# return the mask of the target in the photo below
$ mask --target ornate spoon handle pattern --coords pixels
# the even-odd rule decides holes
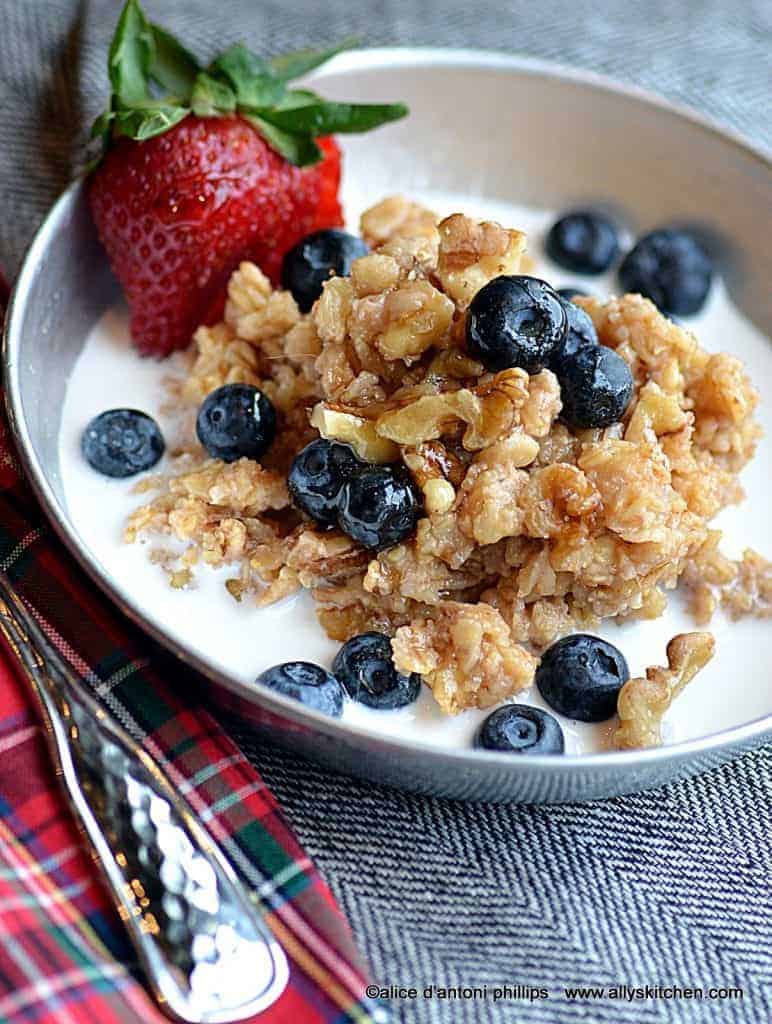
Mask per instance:
[[[46,637],[31,612],[14,591],[6,575],[0,571],[0,630],[42,705],[57,766],[75,812],[92,846],[160,1007],[172,1017],[197,1024],[242,1020],[265,1009],[279,997],[288,979],[287,959],[229,864],[207,831],[200,826],[164,772],[87,691],[84,685]]]

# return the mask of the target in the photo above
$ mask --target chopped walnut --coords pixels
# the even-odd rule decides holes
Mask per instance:
[[[416,449],[408,448],[402,452],[403,459],[424,494],[424,504],[427,514],[431,515],[448,512],[455,504],[456,496],[454,481],[458,481],[463,471],[459,472],[460,468],[458,460],[450,456],[444,446],[438,442],[429,442],[419,445]]]
[[[312,317],[323,346],[316,363],[325,397],[354,404],[366,404],[373,400],[376,388],[381,398],[384,390],[378,382],[379,376],[389,384],[400,381],[404,373],[404,364],[411,365],[431,346],[441,344],[451,324],[454,310],[452,302],[425,279],[400,280],[384,290],[371,293],[367,290],[381,274],[382,266],[373,264],[374,253],[355,262],[351,280],[334,278],[325,284],[323,292],[312,312]],[[366,375],[368,394],[361,394],[361,381]],[[358,296],[355,291],[356,282],[366,292]],[[364,261],[364,273],[360,274],[357,264]]]
[[[544,538],[556,537],[567,532],[578,535],[575,528],[584,519],[590,523],[601,513],[602,503],[600,494],[590,478],[579,468],[569,464],[555,463],[549,466],[534,469],[528,476],[521,502],[524,519],[524,532],[531,537]]]
[[[342,343],[346,336],[348,323],[354,299],[354,290],[350,278],[334,277],[324,283],[321,295],[313,309],[313,319],[319,338],[323,341]]]
[[[402,237],[396,237],[382,244],[377,250],[378,255],[390,257],[397,263],[400,269],[400,278],[404,280],[417,278],[423,276],[429,278],[433,276],[436,270],[438,257],[439,237],[436,229],[432,228],[430,233],[416,236]]]
[[[675,433],[683,429],[689,422],[688,416],[682,408],[676,395],[666,393],[655,382],[650,381],[639,391],[624,437],[628,442],[655,442],[660,436]]]
[[[461,214],[454,214],[441,222],[438,227],[440,239],[437,275],[445,293],[451,297],[459,310],[465,310],[479,290],[492,279],[498,276],[520,272],[526,241],[525,235],[518,231],[508,230],[493,222],[478,222]]]
[[[314,408],[310,421],[322,437],[350,444],[360,459],[369,463],[384,464],[397,461],[400,456],[400,450],[398,446],[377,434],[374,423],[354,414],[337,411],[321,403]]]
[[[479,450],[502,438],[519,423],[519,409],[525,404],[529,395],[530,379],[524,370],[518,368],[503,371],[475,388],[463,388],[432,395],[424,395],[402,407],[386,412],[378,418],[376,425],[377,432],[399,444],[415,446],[427,441],[434,440],[453,432],[459,421],[468,424],[463,436],[463,447],[470,451]]]
[[[613,735],[613,744],[618,749],[633,749],[659,746],[662,742],[661,725],[663,717],[675,698],[694,677],[712,658],[715,648],[715,642],[711,633],[694,632],[675,636],[669,643],[666,649],[668,668],[658,666],[647,668],[645,677],[630,679],[621,689],[618,699],[618,710],[620,725]]]
[[[431,617],[414,620],[410,625],[398,629],[392,642],[394,663],[398,671],[405,673],[417,672],[422,675],[443,710],[450,715],[468,708],[487,708],[523,690],[532,680],[537,660],[512,641],[507,625],[495,609],[482,603],[473,605],[446,601],[434,610]]]
[[[522,534],[525,514],[520,500],[530,477],[522,468],[532,463],[538,450],[537,442],[517,428],[509,437],[490,446],[477,455],[470,466],[461,488],[458,521],[460,530],[479,544],[492,544],[506,537]]]
[[[554,425],[562,408],[559,385],[555,374],[548,370],[530,376],[528,383],[528,396],[519,411],[520,422],[525,432],[534,438],[541,439],[547,436]]]
[[[404,284],[387,294],[381,308],[379,328],[374,338],[374,345],[386,359],[392,361],[400,359],[409,365],[431,346],[440,342],[450,327],[454,312],[453,303],[427,281],[412,281]]]

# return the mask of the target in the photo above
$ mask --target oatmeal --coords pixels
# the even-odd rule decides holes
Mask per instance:
[[[718,530],[709,530],[706,540],[684,574],[683,581],[689,593],[691,612],[698,624],[708,624],[719,604],[735,619],[747,614],[762,618],[772,617],[772,563],[750,548],[746,549],[740,561],[731,560],[721,553],[719,546],[721,535]]]
[[[723,558],[710,519],[743,496],[736,476],[752,455],[760,433],[752,415],[759,399],[740,363],[730,356],[706,354],[691,332],[673,323],[640,295],[575,299],[591,318],[602,344],[617,353],[633,372],[634,394],[621,423],[572,431],[561,420],[561,388],[552,369],[488,371],[465,347],[464,326],[472,297],[491,279],[527,270],[524,234],[455,214],[440,222],[416,204],[392,197],[363,214],[362,233],[374,249],[354,263],[350,278],[330,278],[310,314],[301,314],[290,293],[275,290],[255,266],[244,263],[232,277],[223,322],[197,330],[191,370],[175,387],[175,401],[194,409],[209,392],[225,383],[252,383],[273,401],[279,422],[275,443],[260,465],[245,459],[228,465],[207,458],[190,431],[175,472],[158,482],[158,495],[131,516],[125,538],[168,536],[184,549],[165,564],[179,586],[210,565],[232,566],[228,589],[236,599],[266,604],[305,588],[313,595],[321,625],[338,641],[373,628],[392,635],[395,663],[401,671],[421,673],[444,712],[487,707],[521,693],[531,682],[539,651],[569,631],[596,628],[601,619],[657,618],[680,580],[688,586],[698,621],[705,623],[720,602],[734,614],[770,614],[770,565],[752,551],[737,565]],[[293,508],[284,482],[294,455],[317,436],[346,442],[367,463],[404,463],[422,495],[424,513],[413,535],[382,552],[369,551],[337,531],[322,532]],[[669,668],[622,688],[618,746],[656,743],[660,714],[706,659],[702,641],[697,654],[673,653]]]

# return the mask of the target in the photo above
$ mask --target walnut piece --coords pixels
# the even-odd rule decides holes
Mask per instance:
[[[453,432],[459,421],[468,425],[463,437],[463,447],[469,451],[479,450],[502,438],[518,425],[520,409],[528,398],[531,379],[523,369],[517,368],[503,371],[475,388],[465,388],[428,395],[423,395],[401,407],[382,414],[375,423],[379,435],[402,445],[417,446],[427,441],[434,440]]]
[[[527,237],[519,231],[505,229],[495,222],[479,222],[457,213],[441,221],[438,228],[440,238],[437,274],[445,293],[451,297],[459,310],[465,310],[479,290],[496,276],[519,274]]]
[[[440,342],[450,327],[454,311],[453,303],[427,281],[409,281],[387,294],[379,311],[379,325],[374,337],[374,344],[385,359],[392,361],[399,359],[409,365],[430,347]]]
[[[613,734],[612,743],[619,750],[660,746],[662,742],[661,727],[663,717],[675,698],[713,656],[716,644],[711,633],[693,632],[673,637],[666,648],[668,668],[658,666],[647,668],[645,677],[630,679],[622,688],[618,697],[618,711],[620,725]]]
[[[537,442],[517,428],[511,435],[485,449],[476,456],[469,468],[461,487],[458,520],[459,530],[482,545],[492,544],[506,537],[513,537],[523,532],[524,512],[521,503],[521,497],[528,483],[528,475],[522,468],[533,461],[538,450]]]
[[[400,450],[398,446],[377,434],[374,423],[354,414],[337,411],[320,402],[313,410],[310,420],[311,425],[317,429],[322,437],[350,444],[359,458],[368,463],[385,464],[399,460]]]

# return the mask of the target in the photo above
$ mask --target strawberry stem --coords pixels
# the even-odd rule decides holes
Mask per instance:
[[[323,155],[313,139],[335,132],[365,132],[408,114],[405,104],[351,104],[327,101],[306,89],[289,89],[287,83],[312,71],[338,53],[354,44],[354,39],[319,51],[307,49],[265,60],[242,44],[233,45],[203,69],[195,57],[167,30],[150,23],[137,0],[126,0],[109,50],[108,69],[112,92],[108,108],[94,123],[92,135],[102,137],[105,149],[114,137],[125,136],[141,143],[168,130],[188,116],[207,117],[239,114],[249,120],[268,143],[289,162],[302,167],[318,162]]]

